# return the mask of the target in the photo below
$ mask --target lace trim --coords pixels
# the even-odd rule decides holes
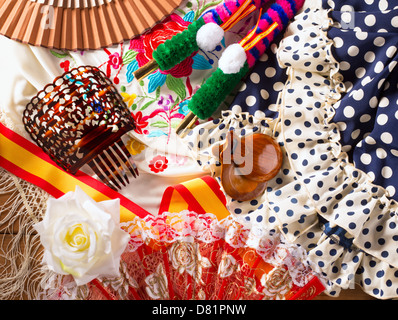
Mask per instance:
[[[2,232],[0,251],[0,257],[2,262],[0,266],[0,300],[32,299],[37,295],[38,285],[39,281],[46,271],[42,269],[41,262],[42,256],[40,239],[34,230],[32,226],[39,221],[44,214],[49,195],[39,188],[11,174],[0,167],[0,194],[4,200],[0,208],[1,215],[0,222],[0,228]],[[15,129],[13,124],[0,110],[0,121],[10,129]]]
[[[122,227],[131,234],[131,240],[128,248],[129,252],[134,252],[142,245],[152,240],[170,243],[181,241],[193,242],[195,239],[205,243],[213,243],[219,240],[224,239],[232,248],[241,248],[245,247],[254,248],[264,261],[275,266],[286,266],[293,281],[297,286],[302,287],[314,276],[313,270],[309,267],[305,251],[296,245],[290,244],[285,241],[280,233],[260,228],[248,228],[244,226],[231,216],[219,221],[213,213],[199,214],[188,211],[183,211],[179,213],[170,213],[166,212],[158,216],[149,216],[143,219],[138,218],[126,223],[122,223]]]
[[[48,195],[40,189],[10,174],[3,169],[0,169],[0,195],[6,197],[4,204],[0,208],[1,215],[0,226],[3,234],[1,239],[0,256],[3,262],[0,266],[0,300],[28,299],[32,299],[37,295],[38,285],[39,281],[46,273],[41,264],[42,255],[40,238],[35,232],[32,226],[44,215]]]

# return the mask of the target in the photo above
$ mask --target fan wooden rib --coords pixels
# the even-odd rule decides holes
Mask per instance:
[[[63,50],[88,50],[97,49],[117,44],[140,34],[161,20],[179,6],[182,0],[84,0],[78,1],[45,0],[40,3],[35,0],[0,0],[0,34],[14,40],[32,45]],[[50,4],[53,15],[53,21],[49,20],[45,14],[48,10]],[[51,27],[43,28],[46,24]]]

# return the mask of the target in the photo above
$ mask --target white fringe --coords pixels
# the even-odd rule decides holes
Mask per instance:
[[[43,249],[38,235],[32,226],[41,220],[44,215],[49,194],[32,184],[15,176],[4,169],[0,167],[0,271],[0,300],[30,300],[36,298],[39,290],[39,283],[43,278],[48,276],[49,271],[44,269],[41,264]],[[10,129],[14,130],[14,126],[5,115],[3,112],[0,112],[0,121]],[[26,137],[26,132],[16,132]]]
[[[0,197],[4,202],[0,207],[0,231],[2,234],[0,245],[0,300],[23,299],[33,299],[36,297],[38,284],[44,275],[45,270],[41,268],[42,249],[40,238],[32,227],[32,225],[40,221],[44,214],[47,200],[49,195],[37,187],[9,173],[0,167]]]

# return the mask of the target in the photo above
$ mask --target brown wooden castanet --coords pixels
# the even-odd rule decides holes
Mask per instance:
[[[248,179],[243,175],[236,174],[239,169],[236,165],[232,163],[223,165],[223,168],[221,172],[221,182],[223,186],[225,192],[232,198],[239,201],[249,201],[256,198],[265,191],[266,185],[267,187],[267,182],[259,182],[252,180]]]
[[[235,135],[233,131],[230,131],[224,145],[220,147],[221,175],[221,182],[226,193],[234,199],[242,201],[247,201],[255,198],[264,192],[268,181],[274,177],[279,171],[282,165],[283,159],[282,151],[278,143],[269,135],[258,133],[245,137],[240,138]]]
[[[248,179],[260,182],[268,181],[274,177],[279,171],[282,165],[283,157],[281,149],[279,145],[271,136],[258,133],[256,133],[248,137],[241,139],[241,148],[243,155],[244,162],[236,165],[242,169],[242,172]],[[252,161],[252,166],[247,164],[247,161]]]

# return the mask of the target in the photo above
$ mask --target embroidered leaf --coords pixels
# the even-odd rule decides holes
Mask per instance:
[[[51,54],[58,58],[64,58],[70,56],[69,52],[62,52],[60,53],[53,50],[50,50]]]
[[[149,81],[148,88],[148,93],[152,93],[153,92],[159,87],[163,86],[166,81],[167,76],[166,75],[159,72],[156,72],[148,76]]]
[[[168,124],[166,122],[162,121],[159,121],[149,124],[153,127],[163,128],[168,127]]]
[[[212,66],[206,58],[199,54],[196,54],[193,58],[194,63],[193,61],[192,68],[194,69],[203,70],[212,69]]]
[[[132,62],[127,65],[127,70],[126,74],[127,80],[129,83],[133,81],[134,77],[134,76],[133,72],[137,70],[139,68],[138,63],[136,60],[133,60]]]
[[[150,132],[147,136],[148,137],[159,137],[164,135],[168,136],[166,135],[168,134],[160,130],[154,130]]]
[[[185,11],[179,8],[176,8],[176,11],[180,12],[182,15],[185,15]],[[188,3],[189,3],[188,1],[187,5],[188,7]]]
[[[133,50],[129,50],[123,55],[122,60],[123,58],[123,64],[127,65],[128,64],[132,62],[137,55],[139,53]]]
[[[171,108],[171,110],[174,110],[176,106],[178,106],[180,102],[180,98],[178,97],[177,97],[175,102],[173,104]]]
[[[161,90],[160,85],[156,90],[156,98],[155,98],[157,101],[160,96],[160,88]]]
[[[155,102],[155,100],[152,100],[146,103],[139,109],[140,111],[144,110],[150,106],[151,104]]]
[[[137,109],[137,105],[135,102],[131,107],[131,108],[133,111]]]
[[[176,93],[181,99],[181,100],[185,99],[186,95],[186,91],[184,83],[182,79],[180,78],[176,78],[168,74],[166,80],[166,84],[168,88]]]
[[[195,14],[193,10],[189,11],[183,18],[183,20],[189,22],[193,22],[194,20]]]

